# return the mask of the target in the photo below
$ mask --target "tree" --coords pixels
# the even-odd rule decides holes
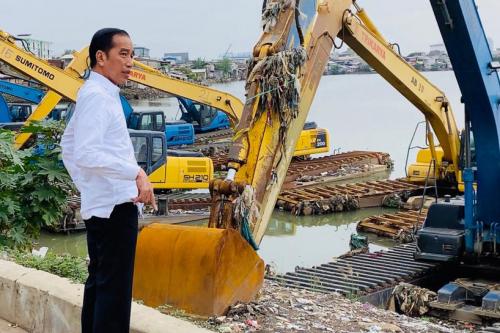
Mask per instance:
[[[204,69],[207,64],[207,63],[204,59],[200,58],[197,58],[193,63],[192,68],[195,69]]]
[[[38,236],[41,228],[59,223],[66,205],[69,194],[74,191],[71,180],[62,163],[60,156],[61,150],[58,143],[64,128],[64,122],[49,121],[45,123],[33,123],[25,128],[25,131],[35,133],[37,140],[37,147],[17,151],[14,147],[14,135],[12,131],[6,130],[0,130],[0,246],[23,247],[29,247],[32,239]]]
[[[194,80],[196,79],[196,75],[190,69],[186,67],[180,67],[176,69],[178,70],[178,71],[184,74],[188,77],[189,80]]]

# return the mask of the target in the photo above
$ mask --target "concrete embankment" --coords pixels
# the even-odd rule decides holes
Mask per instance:
[[[80,318],[83,294],[83,285],[71,283],[68,279],[63,278],[41,271],[24,267],[9,261],[0,260],[0,318],[15,324],[29,332],[62,333],[81,332]],[[134,303],[132,307],[131,326],[130,332],[135,333],[177,332],[196,333],[211,332],[185,321],[165,315],[154,309]]]

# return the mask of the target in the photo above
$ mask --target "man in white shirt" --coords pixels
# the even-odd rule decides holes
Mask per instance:
[[[136,203],[155,204],[153,189],[144,170],[138,166],[127,128],[119,96],[119,85],[124,84],[128,78],[133,62],[133,45],[128,33],[123,30],[111,28],[98,30],[93,36],[89,50],[91,74],[78,93],[75,111],[67,126],[61,141],[63,160],[66,167],[81,195],[81,214],[87,227],[87,241],[90,263],[88,268],[89,276],[85,285],[82,313],[82,332],[129,332],[132,286],[135,251],[138,229],[138,215]]]

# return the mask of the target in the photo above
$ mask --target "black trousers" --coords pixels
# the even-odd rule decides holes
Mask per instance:
[[[109,219],[93,217],[85,221],[87,232],[87,242],[90,261],[88,268],[89,275],[85,285],[81,322],[83,333],[129,333],[131,307],[134,260],[138,229],[137,207],[132,203],[125,203],[115,206]]]

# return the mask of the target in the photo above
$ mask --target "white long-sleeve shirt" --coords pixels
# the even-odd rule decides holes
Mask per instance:
[[[106,78],[98,73],[91,72],[90,76],[78,92],[75,111],[64,132],[61,142],[63,162],[81,195],[81,213],[83,220],[93,217],[109,218],[115,205],[131,201],[138,193],[135,180],[139,171],[139,167],[135,158],[133,147],[129,135],[119,95],[119,88]]]

